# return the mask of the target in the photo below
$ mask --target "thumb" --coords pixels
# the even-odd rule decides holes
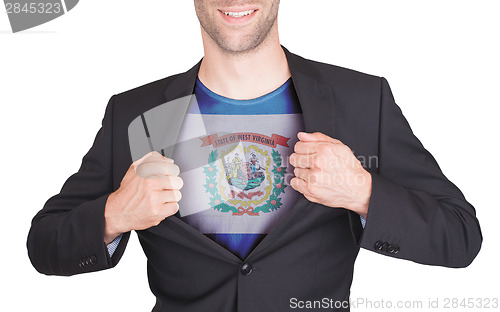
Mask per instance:
[[[162,156],[156,151],[152,151],[144,155],[139,159],[133,162],[134,167],[135,166],[139,166],[142,163],[148,160],[151,160],[151,158],[155,158],[159,157],[156,155]]]
[[[333,138],[320,132],[309,133],[303,132],[299,132],[298,135],[299,140],[304,141],[309,141],[326,142],[337,143],[341,143],[341,141]]]
[[[172,163],[174,163],[174,160],[169,158],[167,158],[156,151],[152,151],[146,154],[142,157],[134,162],[133,161],[134,166],[138,166],[143,163],[149,162],[164,161]]]

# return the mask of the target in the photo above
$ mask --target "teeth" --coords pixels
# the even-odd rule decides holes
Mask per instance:
[[[223,12],[225,15],[230,16],[236,18],[240,18],[248,15],[253,13],[256,10],[247,10],[249,11],[237,12]]]

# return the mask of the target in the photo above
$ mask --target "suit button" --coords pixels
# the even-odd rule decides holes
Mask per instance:
[[[241,274],[245,276],[246,276],[250,275],[253,270],[253,268],[251,264],[245,263],[241,266],[240,270]]]
[[[399,252],[400,248],[398,245],[394,245],[393,248],[393,254],[397,254]]]
[[[97,261],[96,257],[95,256],[91,256],[89,259],[90,265],[95,265]]]
[[[381,250],[382,246],[382,242],[381,241],[377,241],[374,245],[374,249],[377,250]]]
[[[391,244],[389,244],[387,248],[387,252],[391,254],[395,253],[394,252],[394,246]]]
[[[86,259],[81,259],[79,265],[82,269],[83,268],[89,265],[86,263]]]
[[[384,242],[381,247],[381,250],[385,252],[387,251],[389,244],[386,242]]]

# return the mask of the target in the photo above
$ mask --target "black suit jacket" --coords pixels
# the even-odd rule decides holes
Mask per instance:
[[[310,202],[302,194],[290,211],[243,261],[181,220],[177,215],[167,218],[157,226],[137,233],[148,260],[148,274],[151,290],[158,299],[153,311],[290,311],[290,297],[302,300],[348,300],[354,263],[360,247],[393,257],[425,264],[452,267],[464,267],[470,264],[480,249],[482,236],[474,208],[465,199],[460,190],[444,176],[435,160],[414,135],[395,102],[386,79],[305,59],[284,49],[303,113],[306,132],[318,131],[340,140],[350,147],[371,174],[373,183],[366,226],[363,230],[358,215],[343,208],[333,208]],[[60,193],[50,198],[34,218],[28,237],[27,244],[30,260],[39,272],[50,275],[71,275],[112,268],[118,263],[124,252],[130,233],[125,233],[114,255],[110,258],[103,240],[105,202],[109,194],[117,189],[132,161],[127,130],[130,123],[143,113],[164,103],[192,94],[201,61],[188,71],[112,96],[107,106],[103,120],[92,147],[84,157],[80,169],[66,181]],[[178,123],[165,123],[165,131],[178,133]]]

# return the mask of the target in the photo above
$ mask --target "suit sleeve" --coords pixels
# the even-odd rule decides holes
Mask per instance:
[[[444,176],[436,161],[415,136],[394,99],[388,83],[385,79],[381,77],[381,90],[378,170],[372,173],[372,192],[364,230],[360,231],[359,223],[354,226],[358,233],[358,243],[360,247],[393,257],[410,260],[418,263],[451,267],[466,267],[472,262],[481,248],[482,238],[481,230],[472,205],[468,203],[459,189]],[[351,223],[355,219],[351,215]]]
[[[104,241],[104,209],[109,194],[113,192],[112,161],[112,122],[114,95],[108,102],[102,124],[91,148],[83,158],[78,172],[69,177],[64,184],[59,194],[55,195],[48,199],[42,209],[33,218],[27,241],[28,255],[35,269],[41,273],[49,275],[71,275],[110,268],[116,265],[122,255],[130,233],[123,235],[119,245],[111,259]]]

